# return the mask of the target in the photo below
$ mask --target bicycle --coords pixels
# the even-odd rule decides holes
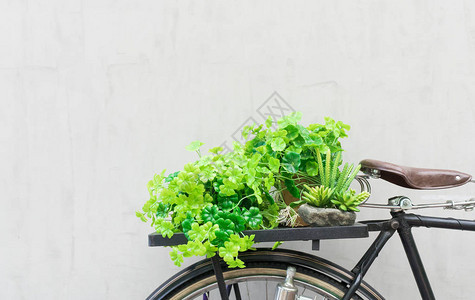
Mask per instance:
[[[412,227],[443,228],[457,230],[475,231],[475,221],[468,220],[425,216],[405,213],[410,210],[439,207],[450,209],[459,209],[472,210],[475,206],[475,198],[464,201],[435,203],[416,205],[406,196],[397,196],[389,199],[387,204],[363,203],[359,206],[370,208],[382,208],[390,210],[391,218],[383,220],[365,220],[351,226],[283,228],[268,230],[247,231],[246,234],[255,234],[255,242],[299,240],[312,240],[312,249],[318,250],[320,240],[346,238],[364,238],[369,236],[368,231],[376,231],[380,232],[369,248],[351,271],[325,259],[306,253],[291,250],[262,248],[240,254],[240,258],[247,266],[243,269],[229,269],[215,256],[192,265],[173,276],[155,290],[147,299],[219,299],[265,299],[273,299],[273,294],[276,289],[275,299],[297,299],[301,300],[318,299],[385,299],[382,295],[367,283],[363,279],[378,255],[396,231],[399,235],[422,299],[435,299],[412,233]],[[363,160],[360,164],[364,175],[357,178],[362,190],[371,191],[369,179],[379,178],[405,188],[424,190],[452,188],[474,181],[471,175],[457,171],[415,168],[402,166],[374,160]],[[179,233],[168,240],[156,234],[149,234],[149,246],[166,246],[185,243],[187,239]],[[285,279],[284,285],[297,287],[297,294],[279,292]],[[265,284],[265,290],[259,287]]]

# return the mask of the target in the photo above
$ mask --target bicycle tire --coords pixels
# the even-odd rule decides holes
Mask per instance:
[[[349,283],[353,279],[353,274],[347,270],[325,259],[306,253],[291,250],[281,249],[272,250],[264,248],[260,248],[255,251],[250,251],[239,254],[239,258],[245,262],[247,268],[241,269],[228,269],[224,263],[221,264],[226,283],[231,284],[237,282],[265,281],[283,282],[287,266],[292,265],[296,267],[297,272],[294,278],[297,284],[333,299],[340,299],[344,294]],[[208,258],[192,265],[173,276],[157,288],[147,299],[189,299],[193,294],[200,293],[207,290],[217,288],[216,281],[212,265]],[[385,298],[378,292],[364,281],[352,299],[364,299],[379,300]]]

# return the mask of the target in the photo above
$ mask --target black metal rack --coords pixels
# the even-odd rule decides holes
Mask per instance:
[[[247,230],[242,232],[246,235],[255,235],[254,242],[260,242],[285,241],[310,240],[313,240],[313,247],[318,244],[319,240],[331,239],[360,238],[368,237],[368,226],[365,224],[356,223],[356,224],[349,226],[317,227],[276,228],[269,230]],[[188,241],[183,233],[176,233],[170,238],[165,238],[157,233],[151,233],[148,237],[148,243],[150,247],[161,246],[171,246],[183,244],[186,244]]]

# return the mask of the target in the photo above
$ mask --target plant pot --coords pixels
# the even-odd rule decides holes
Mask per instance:
[[[318,208],[307,204],[303,204],[298,208],[298,213],[302,220],[307,223],[311,226],[326,227],[331,226],[349,226],[354,224],[356,219],[356,212],[348,212],[333,208]]]
[[[288,190],[283,190],[282,193],[283,198],[285,203],[288,205],[290,205],[290,203],[297,201],[301,200],[300,199],[293,197]],[[309,224],[304,221],[300,216],[297,216],[297,218],[294,227],[300,227],[309,226]],[[297,207],[293,208],[297,211],[297,209],[301,206],[297,206]]]

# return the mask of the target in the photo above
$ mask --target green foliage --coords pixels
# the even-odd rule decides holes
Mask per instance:
[[[285,177],[284,181],[286,188],[292,196],[296,198],[300,198],[300,190],[296,187],[295,182],[296,181],[286,178]]]
[[[199,151],[197,150],[201,149],[199,148],[205,144],[199,141],[194,141],[191,143],[187,146],[186,145],[186,150],[191,151]]]
[[[283,242],[282,241],[279,241],[275,242],[272,248],[272,250],[274,250],[278,248],[282,243],[283,245]]]
[[[295,112],[277,121],[278,126],[275,130],[271,128],[272,120],[268,119],[266,123],[266,127],[253,125],[244,127],[243,135],[246,139],[251,133],[254,137],[243,146],[247,156],[251,156],[258,152],[261,156],[261,162],[267,163],[267,168],[273,173],[277,189],[286,188],[295,197],[300,198],[303,181],[313,185],[321,184],[321,179],[318,175],[323,175],[328,161],[337,162],[337,168],[342,160],[335,157],[341,157],[342,148],[339,138],[347,137],[346,131],[350,129],[350,126],[327,117],[325,119],[325,124],[311,124],[306,127],[299,124],[302,116],[301,112]],[[319,169],[317,153],[325,153],[330,150],[330,159],[322,158],[323,168]],[[328,179],[332,182],[332,176]]]
[[[233,152],[225,154],[219,154],[222,149],[218,147],[210,150],[211,155],[202,156],[196,161],[186,164],[183,169],[166,176],[164,171],[156,176],[147,184],[151,198],[144,204],[142,211],[136,212],[136,216],[145,222],[150,221],[152,225],[162,236],[170,238],[175,232],[183,232],[188,240],[187,244],[172,247],[170,255],[175,264],[179,265],[183,262],[183,258],[195,255],[214,256],[219,250],[220,256],[224,257],[230,267],[244,267],[243,263],[237,257],[239,252],[252,248],[253,238],[246,236],[240,237],[242,231],[249,229],[257,229],[272,228],[278,225],[277,220],[280,208],[269,193],[275,182],[274,175],[280,168],[280,161],[276,159],[270,161],[257,151],[251,155],[246,154],[243,145],[236,144]],[[188,150],[198,152],[203,143],[196,141],[187,146]]]
[[[303,181],[313,186],[324,184],[339,186],[340,190],[348,187],[356,174],[357,170],[347,167],[341,172],[345,177],[339,175],[338,167],[341,163],[341,145],[338,138],[346,137],[350,126],[325,117],[325,124],[312,124],[306,127],[299,124],[301,113],[295,112],[277,121],[277,128],[273,130],[274,121],[270,116],[264,125],[253,125],[243,128],[242,134],[245,139],[253,137],[243,145],[235,143],[233,152],[221,154],[223,149],[219,147],[209,149],[209,155],[201,155],[202,142],[194,141],[185,149],[197,152],[199,159],[185,165],[182,170],[167,175],[165,170],[153,177],[147,184],[150,198],[135,215],[145,222],[149,222],[162,236],[170,238],[174,233],[183,232],[189,242],[171,248],[170,257],[178,267],[185,257],[205,255],[209,257],[219,254],[227,263],[229,267],[244,267],[244,263],[237,257],[240,252],[252,249],[254,236],[245,236],[242,232],[249,229],[270,229],[279,225],[279,211],[286,207],[279,195],[285,188],[297,199],[302,195]],[[348,195],[331,192],[331,188],[320,192],[324,203],[353,210],[351,203],[357,203],[358,196],[352,195],[349,200]],[[304,192],[311,196],[313,192],[308,189]],[[319,153],[326,153],[326,157],[321,157]],[[338,196],[328,198],[327,194]]]
[[[341,210],[348,211],[354,211],[358,212],[360,210],[356,207],[360,204],[370,196],[371,195],[367,192],[363,192],[359,194],[355,194],[357,193],[352,189],[349,190],[341,193],[336,193],[334,199],[330,201],[337,207]]]
[[[303,193],[302,200],[294,203],[293,206],[307,203],[316,207],[329,208],[337,208],[344,211],[358,211],[357,206],[370,196],[369,192],[363,192],[358,194],[352,189],[348,190],[351,183],[355,178],[360,169],[360,164],[356,168],[346,163],[341,172],[338,167],[341,162],[341,152],[337,153],[333,159],[329,148],[325,155],[325,165],[323,162],[322,156],[317,149],[317,159],[319,172],[320,184],[315,187],[311,187],[304,185],[306,189]]]
[[[311,205],[318,207],[323,207],[323,208],[332,206],[331,200],[335,191],[333,188],[323,186],[323,185],[316,187],[310,187],[307,185],[304,186],[308,191],[303,192],[302,200]]]

